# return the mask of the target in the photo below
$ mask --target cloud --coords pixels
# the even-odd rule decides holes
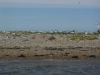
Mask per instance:
[[[83,6],[89,6],[96,7],[100,7],[100,0],[0,0],[0,4],[3,5],[15,5],[13,4],[20,5],[34,5],[32,4],[36,5],[40,5],[42,4],[49,5],[63,5],[74,6],[78,5]]]

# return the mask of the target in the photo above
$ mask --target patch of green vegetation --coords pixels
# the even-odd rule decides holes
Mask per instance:
[[[72,40],[94,40],[98,39],[98,36],[93,34],[87,34],[89,35],[81,34],[74,34],[70,36],[69,39]]]
[[[28,35],[34,33],[30,31],[13,31],[15,32],[9,32],[12,34],[13,33],[21,35],[20,34]]]

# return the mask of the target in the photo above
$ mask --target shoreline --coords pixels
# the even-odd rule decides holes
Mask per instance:
[[[0,33],[0,59],[6,58],[10,59],[8,58],[16,58],[14,59],[21,58],[26,58],[24,59],[30,58],[28,59],[33,58],[41,59],[44,58],[50,59],[48,58],[53,59],[100,59],[100,35],[98,34],[91,33],[87,34],[83,33],[73,33],[75,34],[71,33],[38,33],[22,32],[8,32],[10,33],[4,32],[6,33]]]
[[[69,59],[67,60],[72,59],[80,59],[78,60],[83,59],[100,59],[100,48],[76,48],[72,49],[68,48],[70,49],[66,48],[55,48],[49,47],[51,48],[47,47],[44,47],[46,48],[39,48],[35,49],[37,48],[33,48],[27,49],[28,48],[24,49],[26,48],[19,49],[19,48],[16,49],[12,48],[14,49],[8,48],[10,49],[4,48],[6,49],[0,49],[0,59],[8,59],[6,58],[10,59],[9,58],[13,59],[17,59],[21,58],[26,59]]]

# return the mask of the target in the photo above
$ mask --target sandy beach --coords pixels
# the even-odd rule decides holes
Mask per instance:
[[[54,58],[52,59],[58,58],[63,59],[61,58],[68,59],[86,59],[95,58],[100,59],[100,39],[98,35],[97,38],[97,39],[90,40],[89,38],[88,40],[86,39],[80,40],[79,38],[74,40],[70,39],[71,38],[70,36],[76,37],[71,34],[57,34],[41,33],[20,33],[16,32],[15,34],[15,32],[9,33],[11,32],[6,32],[4,33],[0,33],[0,56],[1,60],[3,58]],[[90,35],[86,35],[86,36],[90,36],[91,37]]]

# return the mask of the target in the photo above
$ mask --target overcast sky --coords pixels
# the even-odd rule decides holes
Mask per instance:
[[[57,6],[61,5],[65,5],[66,8],[66,6],[75,7],[73,6],[80,7],[78,6],[83,7],[100,7],[100,0],[0,0],[0,6],[4,6],[2,7],[6,6],[4,7],[9,6],[13,6],[11,7],[15,6],[19,6],[20,8],[21,5],[27,7],[31,7],[37,5],[37,6],[40,5],[40,6],[44,4],[44,5],[48,6],[49,5],[59,5]]]

